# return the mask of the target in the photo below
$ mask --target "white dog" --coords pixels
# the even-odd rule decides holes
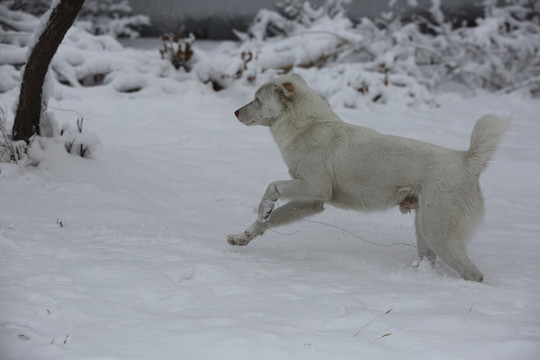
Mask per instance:
[[[482,281],[483,276],[466,254],[466,241],[484,214],[483,199],[479,185],[479,175],[484,170],[498,143],[506,131],[508,123],[492,115],[485,115],[478,120],[473,130],[469,151],[452,150],[432,144],[401,137],[381,134],[368,128],[351,125],[340,120],[323,99],[297,74],[275,79],[265,84],[256,92],[254,100],[236,111],[235,115],[243,124],[268,126],[289,169],[292,180],[276,181],[269,185],[259,206],[258,219],[242,234],[227,236],[230,245],[245,245],[269,228],[286,224],[323,211],[323,204],[327,203],[342,208],[368,211],[385,210],[398,205],[404,214],[414,209],[418,256],[434,261],[437,256],[467,280]],[[274,210],[274,203],[282,197],[291,201]]]

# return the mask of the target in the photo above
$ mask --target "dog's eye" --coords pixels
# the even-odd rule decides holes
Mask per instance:
[[[260,101],[258,97],[255,98],[255,103],[258,103],[256,104],[260,103]]]

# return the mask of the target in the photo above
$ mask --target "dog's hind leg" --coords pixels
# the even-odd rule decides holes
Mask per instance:
[[[228,235],[227,240],[230,245],[238,245],[243,246],[247,244],[256,237],[263,234],[267,229],[288,224],[321,212],[324,210],[324,203],[321,201],[305,201],[295,200],[289,202],[284,205],[273,210],[271,215],[266,222],[255,221],[243,234]]]
[[[431,249],[424,238],[424,236],[421,231],[421,228],[419,223],[418,212],[415,217],[415,223],[417,242],[417,252],[420,259],[426,259],[433,263],[435,262],[436,256],[435,252]]]
[[[481,282],[483,281],[483,274],[479,271],[466,254],[464,245],[458,241],[452,242],[455,239],[449,239],[450,244],[443,246],[437,245],[435,251],[443,262],[458,272],[465,280]]]
[[[472,230],[472,224],[467,217],[474,218],[474,214],[469,213],[464,207],[457,209],[455,204],[445,203],[440,199],[436,199],[440,202],[433,202],[429,204],[421,202],[417,214],[416,224],[419,235],[418,252],[429,256],[434,253],[446,264],[458,272],[465,280],[482,282],[483,276],[466,254],[466,246],[465,242]]]

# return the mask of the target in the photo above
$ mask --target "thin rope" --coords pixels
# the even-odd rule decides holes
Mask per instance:
[[[390,247],[400,245],[409,247],[416,248],[416,246],[411,244],[400,242],[401,243],[384,244],[380,244],[375,242],[353,233],[352,232],[338,226],[320,221],[306,219],[302,219],[301,221],[313,223],[330,227],[340,230],[346,233],[351,236],[375,246],[384,247]],[[272,229],[268,229],[268,231],[271,231],[279,235],[286,236],[290,236],[298,233],[302,230],[300,229],[292,233],[281,233],[277,231]],[[275,201],[276,208],[281,207],[279,202]]]
[[[301,233],[301,229],[298,230],[294,232],[290,233],[284,233],[277,231],[273,229],[268,229],[268,231],[270,231],[279,235],[284,236],[291,236],[299,233],[300,231]]]
[[[385,247],[390,247],[398,245],[411,247],[416,248],[416,246],[411,244],[400,242],[401,243],[384,244],[380,244],[353,233],[347,230],[336,225],[314,220],[303,219],[302,221],[304,221],[326,226],[341,230],[349,235],[366,242],[376,246]]]

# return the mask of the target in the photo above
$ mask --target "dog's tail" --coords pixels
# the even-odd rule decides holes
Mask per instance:
[[[470,148],[465,153],[465,163],[473,174],[478,175],[486,168],[498,144],[505,133],[509,125],[509,120],[503,120],[494,115],[489,114],[481,117],[476,123],[471,136]]]

